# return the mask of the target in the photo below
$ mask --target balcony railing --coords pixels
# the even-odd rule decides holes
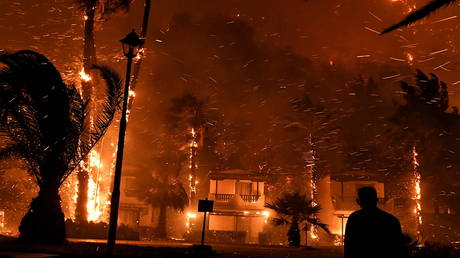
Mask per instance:
[[[218,201],[222,201],[227,202],[231,200],[235,195],[236,194],[211,194],[214,196],[214,200]],[[259,195],[243,195],[239,194],[240,197],[246,202],[254,203],[258,201],[261,196]]]
[[[242,199],[246,202],[250,202],[253,203],[257,202],[260,196],[261,195],[240,195]]]
[[[228,201],[234,197],[234,194],[214,194],[215,200],[220,201]]]

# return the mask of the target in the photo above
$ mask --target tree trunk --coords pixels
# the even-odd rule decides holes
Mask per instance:
[[[83,58],[83,64],[86,72],[88,73],[93,65],[97,63],[96,56],[95,41],[94,34],[95,12],[96,8],[89,7],[85,12],[86,18],[84,25],[84,35]]]
[[[297,221],[293,221],[290,226],[288,233],[288,238],[289,246],[300,247],[300,232]]]
[[[82,168],[81,167],[77,174],[78,183],[78,192],[75,211],[75,218],[76,222],[81,223],[87,222],[87,208],[86,203],[87,205],[88,179],[88,172]]]
[[[24,241],[29,242],[52,244],[63,244],[66,240],[66,236],[64,216],[61,208],[60,199],[58,192],[59,187],[52,186],[52,187],[41,186],[38,196],[32,200],[28,211],[23,218],[19,227],[20,239]]]
[[[94,7],[88,7],[85,13],[86,16],[84,26],[83,62],[83,66],[86,74],[91,74],[91,67],[96,64],[96,54],[94,32],[95,13],[97,0],[94,0]],[[75,214],[76,223],[82,223],[87,222],[87,206],[88,176],[90,172],[80,167],[77,175],[79,187],[78,188],[78,193]],[[91,99],[93,93],[92,86],[93,82],[82,82],[83,95],[85,99]],[[90,101],[89,106],[89,112],[90,120],[92,119],[92,110],[94,107],[93,102]],[[89,157],[84,158],[85,166],[89,167]],[[90,121],[90,127],[93,124]],[[92,130],[93,128],[88,128]]]
[[[159,218],[157,226],[157,233],[159,238],[166,238],[167,236],[167,206],[165,205],[161,205],[159,209]]]
[[[305,231],[305,242],[307,248],[308,246],[308,232],[310,231]]]
[[[151,0],[145,0],[144,9],[143,19],[142,24],[140,36],[144,41],[142,47],[145,45],[145,42],[147,34],[149,21],[151,4]],[[130,87],[134,92],[137,83],[140,71],[143,58],[139,59],[134,65],[132,81],[131,82]],[[130,99],[129,107],[131,106],[133,102],[133,98]],[[141,53],[141,55],[145,55],[145,51],[144,53]]]

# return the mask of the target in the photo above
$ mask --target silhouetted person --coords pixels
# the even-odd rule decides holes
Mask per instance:
[[[346,225],[345,236],[345,249],[344,258],[398,258],[402,256],[402,235],[400,223],[398,219],[392,215],[382,210],[377,207],[377,191],[372,187],[363,187],[358,190],[358,197],[357,202],[361,207],[361,209],[352,213],[349,217]]]

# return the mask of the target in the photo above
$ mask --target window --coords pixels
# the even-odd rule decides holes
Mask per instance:
[[[251,195],[252,193],[252,182],[238,182],[237,184],[237,188],[238,194],[243,195]]]

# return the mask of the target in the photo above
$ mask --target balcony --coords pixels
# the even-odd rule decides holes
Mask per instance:
[[[231,200],[231,199],[235,197],[235,194],[210,194],[212,200],[219,201],[227,202]],[[261,196],[259,195],[246,195],[238,194],[241,198],[242,200],[246,202],[253,203],[257,202]]]
[[[214,205],[215,209],[220,210],[242,210],[263,209],[265,203],[265,199],[263,195],[253,195],[231,194],[218,194],[210,193],[208,198],[215,201]]]

